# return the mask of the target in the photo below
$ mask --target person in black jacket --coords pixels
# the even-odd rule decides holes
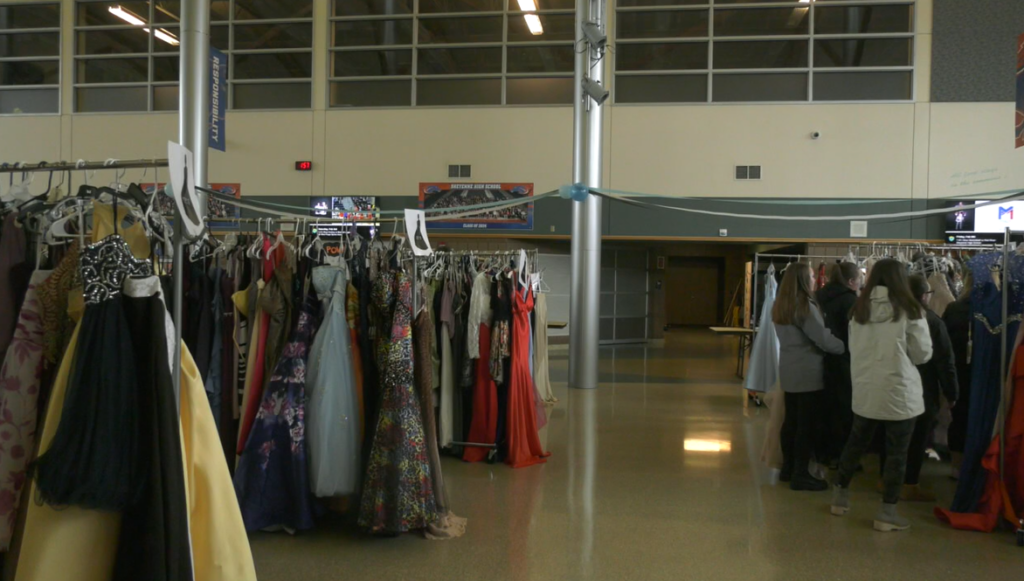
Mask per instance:
[[[943,316],[952,344],[955,357],[959,390],[959,404],[951,410],[952,420],[948,430],[948,444],[951,455],[952,473],[953,478],[958,478],[965,445],[967,427],[970,410],[970,398],[972,374],[970,351],[972,343],[971,332],[973,321],[970,302],[972,283],[969,272],[965,282],[964,294],[955,302],[947,306]]]
[[[821,432],[826,437],[817,451],[820,462],[833,464],[837,461],[848,439],[853,422],[852,401],[852,385],[848,344],[850,314],[863,283],[863,275],[857,265],[849,262],[844,262],[833,265],[829,283],[817,291],[816,299],[823,312],[825,323],[834,336],[844,343],[844,353],[840,355],[826,355],[824,363],[825,405],[826,412],[822,419],[826,424]]]
[[[914,295],[925,308],[927,321],[933,345],[933,356],[929,362],[917,367],[921,375],[926,412],[917,419],[909,451],[902,500],[909,501],[935,502],[935,495],[920,488],[920,475],[926,454],[929,438],[936,426],[938,413],[941,405],[940,396],[944,396],[953,408],[959,397],[959,389],[956,365],[952,344],[945,324],[939,316],[928,308],[932,292],[926,278],[921,275],[912,275],[909,282]]]

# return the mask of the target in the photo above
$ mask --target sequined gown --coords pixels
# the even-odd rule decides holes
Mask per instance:
[[[381,364],[382,393],[377,423],[371,433],[373,440],[363,490],[359,524],[373,533],[394,534],[427,527],[438,519],[419,397],[414,386],[414,368],[411,326],[411,282],[405,274],[383,271],[374,282],[372,298],[385,322],[390,321],[390,340],[378,341],[378,360]]]

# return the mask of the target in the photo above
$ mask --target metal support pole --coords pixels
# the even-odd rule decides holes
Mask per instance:
[[[584,278],[579,296],[581,304],[577,311],[579,322],[579,349],[576,381],[570,386],[581,389],[597,389],[599,382],[600,296],[602,214],[602,198],[591,193],[583,204],[583,227],[581,244]],[[586,183],[589,188],[602,188],[603,152],[603,106],[588,96],[587,130]],[[589,49],[588,77],[595,83],[603,85],[605,48],[591,45]],[[605,31],[605,0],[590,0],[589,20],[603,32]]]
[[[582,85],[589,59],[588,51],[584,47],[583,23],[586,22],[589,2],[582,0],[576,2],[574,88],[573,149],[572,184],[584,182],[585,160],[586,110]],[[576,385],[579,375],[578,367],[581,359],[580,347],[582,338],[580,308],[580,299],[584,277],[582,243],[584,213],[582,203],[572,202],[571,270],[570,285],[570,322],[569,385]]]
[[[210,117],[209,72],[209,57],[210,5],[209,0],[182,0],[181,5],[179,116],[179,142],[193,153],[194,186],[207,187],[208,131]],[[184,245],[180,220],[177,229],[173,262],[174,303],[173,308],[173,317],[175,329],[175,354],[173,379],[176,401],[180,401],[182,313],[183,293],[182,277]],[[198,193],[200,208],[194,208],[200,217],[206,217],[206,194]]]

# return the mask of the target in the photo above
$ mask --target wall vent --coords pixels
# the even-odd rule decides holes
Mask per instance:
[[[868,234],[868,221],[850,221],[850,238],[867,238]]]
[[[471,165],[464,165],[450,164],[448,167],[448,177],[457,179],[468,178],[472,178]]]
[[[745,166],[739,165],[735,167],[735,180],[761,180],[761,166],[757,165]]]

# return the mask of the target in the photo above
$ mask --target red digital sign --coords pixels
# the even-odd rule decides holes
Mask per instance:
[[[312,161],[295,161],[295,169],[298,171],[311,171],[312,167]]]

